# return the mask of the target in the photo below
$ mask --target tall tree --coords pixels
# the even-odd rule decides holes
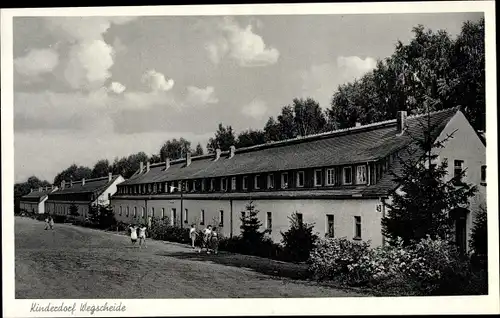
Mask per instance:
[[[179,159],[185,157],[187,153],[191,153],[191,142],[181,137],[179,140],[175,139],[169,140],[164,143],[160,150],[161,161],[165,161],[166,158],[170,158],[172,160]]]
[[[192,155],[195,156],[199,156],[204,154],[203,148],[202,147],[200,143],[198,143],[195,150],[193,151]]]
[[[156,154],[153,154],[150,159],[150,162],[153,163],[157,163],[162,162],[160,155]]]
[[[262,144],[266,143],[266,135],[264,131],[260,130],[254,130],[250,129],[240,133],[237,138],[236,147],[239,148]]]
[[[60,184],[63,180],[67,181],[72,180],[79,180],[83,178],[91,178],[92,172],[90,168],[82,166],[78,166],[74,164],[72,165],[56,175],[54,179],[54,184],[56,185],[60,185]]]
[[[112,166],[112,170],[113,174],[120,174],[125,178],[129,178],[138,170],[140,166],[140,162],[145,162],[149,160],[148,156],[143,152],[138,152],[140,153],[129,155],[128,157],[116,158],[115,159]]]
[[[279,127],[279,140],[282,140],[294,138],[298,135],[297,127],[296,125],[294,111],[291,105],[286,106],[282,107],[280,115],[278,115],[277,119]]]
[[[450,232],[450,220],[447,214],[455,208],[467,206],[470,198],[477,192],[476,187],[461,181],[464,172],[460,175],[447,180],[447,162],[443,161],[438,164],[436,150],[441,149],[449,139],[453,138],[453,134],[442,140],[437,140],[434,134],[436,127],[431,124],[430,116],[424,116],[420,123],[423,133],[411,135],[413,142],[404,150],[398,154],[401,167],[401,173],[390,171],[398,187],[389,192],[392,201],[389,205],[387,216],[382,219],[382,229],[384,236],[388,238],[390,245],[400,236],[405,244],[410,244],[426,237],[448,239]]]
[[[224,151],[228,150],[231,146],[235,145],[235,134],[231,126],[224,127],[222,123],[220,123],[216,132],[214,138],[210,138],[207,147],[208,152],[214,152],[218,148]]]
[[[295,98],[293,101],[294,121],[295,123],[297,134],[301,136],[305,136],[318,133],[325,131],[327,120],[325,115],[320,107],[319,103],[312,98],[300,99]]]
[[[275,117],[269,117],[269,118],[265,125],[264,129],[265,135],[265,139],[267,142],[272,141],[276,141],[280,140],[280,129],[279,125],[274,118]]]
[[[423,113],[462,105],[465,113],[475,128],[484,130],[485,104],[484,86],[485,82],[484,63],[484,19],[477,22],[465,22],[456,41],[445,31],[440,30],[436,32],[429,30],[420,25],[412,29],[414,36],[408,44],[398,42],[392,55],[384,60],[378,62],[376,68],[355,81],[341,85],[333,95],[331,106],[328,112],[330,122],[340,128],[350,127],[359,122],[364,124],[394,118],[398,110],[406,110],[411,114]]]
[[[110,171],[111,173],[111,167],[108,160],[106,159],[102,159],[104,160],[99,160],[94,166],[91,173],[91,177],[94,178],[102,177],[107,176]]]

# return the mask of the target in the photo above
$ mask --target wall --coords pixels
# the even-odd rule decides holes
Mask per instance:
[[[40,204],[36,202],[24,201],[20,201],[20,209],[32,213],[44,213],[43,210],[44,209],[40,209]],[[38,212],[41,210],[42,212]]]
[[[48,214],[63,215],[69,215],[70,207],[73,204],[78,207],[79,219],[83,220],[88,217],[89,209],[89,202],[83,201],[51,201],[47,200],[45,203],[45,209]]]
[[[121,176],[119,176],[98,198],[97,202],[102,205],[106,205],[110,204],[109,196],[115,194],[117,190],[117,185],[124,181],[125,179]]]
[[[272,228],[271,237],[276,242],[282,241],[280,231],[286,231],[290,225],[288,217],[295,211],[302,213],[304,222],[315,223],[315,230],[321,237],[325,236],[327,225],[327,214],[334,214],[334,228],[336,237],[346,237],[352,239],[354,235],[354,216],[362,216],[362,240],[371,240],[374,247],[382,244],[381,221],[382,214],[375,209],[379,203],[378,199],[309,200],[292,200],[284,199],[282,200],[254,200],[255,209],[260,211],[258,216],[265,229],[267,221],[267,212],[272,212]],[[188,222],[182,225],[188,228],[193,222],[200,228],[209,224],[218,225],[220,209],[224,211],[223,227],[219,229],[224,236],[239,235],[241,222],[240,220],[241,212],[246,210],[247,200],[195,200],[183,199],[183,208],[188,210]],[[166,200],[142,200],[113,198],[111,203],[117,220],[128,223],[139,223],[144,221],[141,217],[141,209],[147,206],[147,210],[150,215],[153,207],[155,211],[155,217],[161,217],[161,208],[164,208],[166,216],[171,217],[171,211],[174,207],[180,220],[180,199]],[[205,225],[200,225],[200,216],[202,208],[205,212]],[[137,218],[133,217],[133,207],[137,207]],[[126,216],[126,206],[130,208],[130,216]],[[232,207],[232,228],[231,225],[231,205]],[[120,215],[120,205],[122,209],[122,215]]]

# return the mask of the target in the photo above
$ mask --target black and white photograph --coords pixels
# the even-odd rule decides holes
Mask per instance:
[[[493,1],[444,2],[438,3],[385,3],[254,5],[2,9],[2,219],[3,261],[4,317],[186,315],[409,313],[490,313],[499,313],[495,14]]]

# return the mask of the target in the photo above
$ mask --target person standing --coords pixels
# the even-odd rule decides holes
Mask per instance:
[[[139,240],[139,247],[141,247],[144,243],[144,247],[147,248],[146,241],[146,231],[147,227],[144,225],[143,225],[139,227],[139,236],[138,234]]]
[[[191,240],[192,244],[192,248],[195,249],[195,245],[197,234],[195,226],[195,224],[192,224],[190,230],[190,235],[189,233]]]
[[[130,232],[130,236],[133,247],[137,241],[137,229],[135,225],[131,225],[130,227],[129,225]]]
[[[211,244],[211,250],[212,250],[214,254],[218,254],[218,250],[219,240],[218,236],[217,227],[214,227],[212,231],[210,240]]]
[[[49,226],[49,218],[48,215],[45,219],[45,226],[44,230],[48,230]]]
[[[210,242],[212,231],[212,226],[210,225],[208,225],[206,229],[204,231],[203,243],[203,247],[206,248],[207,254],[210,254]]]
[[[52,217],[50,215],[49,217],[49,226],[52,231],[54,227],[54,221]]]

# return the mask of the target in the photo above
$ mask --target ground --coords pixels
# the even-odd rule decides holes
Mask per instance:
[[[305,267],[301,265],[284,263],[261,258],[227,253],[216,255],[199,254],[185,245],[149,240],[147,249],[132,247],[128,236],[65,224],[56,224],[54,230],[44,230],[44,223],[29,218],[15,217],[15,271],[16,281],[15,292],[16,298],[43,299],[114,298],[122,299],[139,298],[191,298],[292,297],[330,297],[363,296],[354,292],[335,289],[305,279]]]

